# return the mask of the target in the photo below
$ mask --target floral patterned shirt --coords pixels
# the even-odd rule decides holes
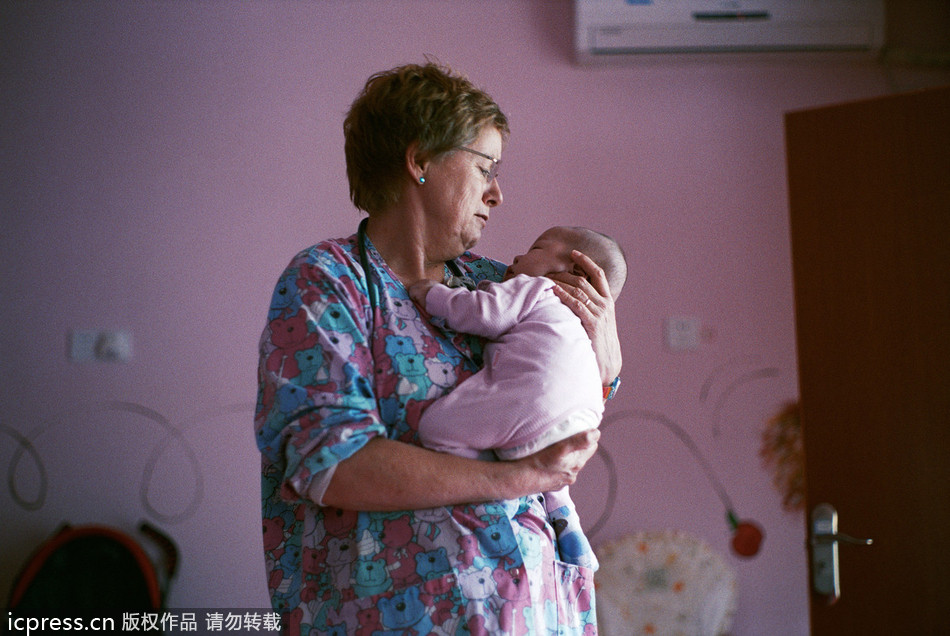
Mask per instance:
[[[264,547],[272,605],[281,613],[286,633],[335,634],[595,634],[596,628],[592,571],[558,561],[553,531],[537,496],[505,501],[396,512],[349,511],[321,505],[310,498],[323,490],[336,465],[378,435],[419,446],[417,427],[423,409],[481,367],[482,341],[422,317],[404,288],[366,238],[368,282],[354,237],[325,241],[298,254],[278,280],[260,345],[259,389],[255,428],[261,454]],[[505,265],[467,253],[455,261],[471,280],[501,280]],[[369,297],[370,285],[378,295],[375,312]]]

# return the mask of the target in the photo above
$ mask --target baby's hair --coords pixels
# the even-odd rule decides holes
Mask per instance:
[[[585,227],[575,226],[563,227],[574,239],[573,248],[585,254],[604,270],[610,290],[611,295],[614,299],[618,297],[627,277],[627,266],[625,253],[621,245],[613,238],[603,233]]]

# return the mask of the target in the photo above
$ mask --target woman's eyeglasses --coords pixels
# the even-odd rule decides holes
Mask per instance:
[[[479,156],[491,161],[491,168],[488,170],[481,169],[481,171],[484,175],[488,183],[492,182],[497,178],[501,160],[476,150],[466,147],[460,147],[457,148]]]

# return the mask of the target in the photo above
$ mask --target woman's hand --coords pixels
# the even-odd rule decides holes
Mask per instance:
[[[609,385],[619,374],[622,364],[621,351],[617,329],[614,303],[604,271],[591,259],[575,249],[571,256],[582,274],[566,273],[553,274],[549,277],[557,283],[554,290],[563,303],[569,307],[580,319],[591,340],[597,359],[603,386]]]
[[[532,455],[517,461],[516,464],[521,464],[530,469],[538,481],[531,491],[554,491],[574,483],[580,471],[596,451],[600,433],[596,428],[573,436],[543,449]]]
[[[410,285],[407,290],[410,296],[420,307],[425,308],[425,300],[429,290],[438,283],[428,279],[423,279]]]

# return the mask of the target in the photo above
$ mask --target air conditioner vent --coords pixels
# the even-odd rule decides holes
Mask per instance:
[[[679,54],[820,51],[846,51],[876,54],[884,43],[884,0],[737,0],[718,2],[707,0],[575,0],[575,47],[579,60],[590,60],[598,57]]]

